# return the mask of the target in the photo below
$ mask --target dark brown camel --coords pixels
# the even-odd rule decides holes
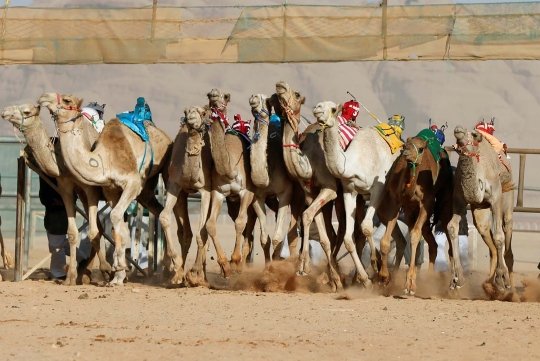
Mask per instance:
[[[382,284],[387,284],[390,279],[387,264],[387,257],[390,250],[390,235],[396,224],[400,208],[403,207],[406,223],[410,230],[411,258],[411,265],[407,273],[404,292],[413,295],[416,291],[416,268],[413,263],[416,258],[416,251],[422,234],[429,246],[429,270],[433,270],[435,260],[437,252],[437,245],[431,230],[429,219],[434,212],[441,222],[449,240],[447,226],[452,217],[453,176],[448,154],[439,148],[437,152],[438,162],[428,147],[430,143],[438,149],[438,143],[430,129],[426,129],[420,132],[418,136],[408,139],[390,175],[386,188],[387,195],[390,201],[384,203],[388,206],[381,220],[387,227],[385,234],[382,239],[380,245],[382,260],[380,275]],[[396,255],[397,259],[403,255]]]

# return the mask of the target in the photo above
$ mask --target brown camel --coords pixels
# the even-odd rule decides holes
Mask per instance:
[[[67,209],[72,209],[73,215],[75,214],[75,203],[74,190],[76,191],[89,218],[89,230],[88,235],[93,247],[89,260],[79,276],[78,283],[89,284],[95,256],[98,255],[100,262],[100,269],[106,281],[111,278],[111,267],[106,260],[104,252],[100,250],[100,241],[103,230],[102,226],[97,217],[97,201],[100,197],[102,192],[100,188],[91,186],[78,181],[68,170],[65,166],[58,142],[53,145],[40,118],[40,108],[29,104],[7,106],[2,113],[3,119],[13,124],[18,130],[22,132],[27,142],[26,153],[30,156],[30,160],[47,175],[56,178],[59,192]],[[88,121],[83,124],[84,142],[90,146],[97,138],[99,134]],[[68,228],[68,239],[79,240],[77,226]],[[66,277],[66,284],[70,284],[74,280]],[[70,224],[75,224],[74,218]],[[94,208],[96,213],[91,213]],[[96,202],[92,208],[92,202]],[[71,267],[77,268],[71,263]]]
[[[110,219],[114,229],[115,248],[113,269],[117,272],[110,285],[123,285],[126,270],[125,245],[130,239],[128,226],[124,220],[124,214],[131,201],[136,198],[154,214],[159,215],[163,208],[155,198],[154,191],[160,173],[169,160],[172,141],[164,132],[154,126],[152,122],[144,122],[149,136],[149,142],[144,142],[141,137],[132,131],[117,119],[112,119],[107,123],[98,139],[92,148],[82,142],[81,128],[86,121],[80,115],[82,100],[70,95],[58,95],[54,93],[44,93],[37,102],[49,109],[58,128],[61,152],[67,169],[79,182],[93,186],[100,186],[111,207]],[[77,240],[70,240],[70,246],[74,249]],[[74,217],[74,210],[68,210],[68,216]],[[71,266],[67,278],[73,278]],[[73,223],[69,227],[77,227]]]
[[[385,216],[381,219],[387,228],[380,244],[382,263],[380,274],[380,282],[387,285],[390,279],[387,264],[387,257],[390,250],[390,235],[396,224],[400,208],[403,208],[406,223],[410,230],[411,264],[407,273],[404,291],[414,296],[417,289],[416,280],[417,269],[414,265],[418,243],[422,234],[429,247],[429,270],[433,272],[435,259],[437,254],[437,244],[431,231],[429,220],[434,211],[448,236],[447,225],[452,217],[452,209],[448,205],[452,203],[453,193],[453,176],[450,161],[448,155],[440,145],[431,129],[424,129],[417,136],[407,139],[402,152],[390,174],[386,187],[387,194]],[[457,254],[458,248],[451,248],[450,255],[453,259],[452,250]]]
[[[211,114],[208,120],[210,124],[210,140],[212,157],[214,164],[212,176],[211,208],[209,217],[206,223],[206,229],[215,247],[217,255],[217,260],[225,277],[229,276],[230,270],[217,236],[216,222],[224,199],[240,203],[233,215],[229,209],[229,212],[235,221],[236,239],[234,250],[231,256],[231,266],[233,271],[241,272],[243,268],[243,255],[248,256],[250,240],[245,228],[248,221],[248,209],[252,202],[255,189],[250,177],[249,156],[248,144],[243,138],[230,132],[226,132],[226,107],[230,99],[230,95],[223,93],[216,89],[212,89],[208,95]],[[199,269],[202,258],[198,256],[196,268]],[[245,234],[247,240],[242,244]],[[229,208],[232,205],[228,202]]]
[[[271,103],[276,113],[282,117],[283,140],[283,154],[287,171],[291,177],[299,182],[305,194],[305,201],[308,207],[302,214],[302,221],[304,232],[298,274],[305,275],[309,272],[309,231],[311,223],[315,220],[320,238],[321,245],[328,259],[332,290],[342,289],[342,284],[333,253],[332,244],[328,235],[324,217],[321,208],[338,197],[338,183],[336,179],[330,172],[324,161],[324,154],[322,142],[324,138],[319,134],[321,128],[317,123],[308,127],[303,134],[302,140],[299,139],[298,128],[300,121],[301,106],[306,101],[299,92],[295,91],[284,81],[276,83],[276,92],[271,99]],[[342,220],[338,213],[338,219]]]
[[[296,255],[296,246],[298,238],[297,225],[297,220],[303,201],[301,193],[293,194],[294,186],[293,180],[288,176],[283,157],[281,133],[281,128],[270,122],[270,98],[263,94],[255,94],[250,97],[249,101],[254,119],[254,128],[253,143],[250,149],[251,178],[256,188],[253,206],[260,221],[261,232],[260,237],[264,252],[266,261],[270,261],[270,244],[267,240],[265,201],[269,197],[277,197],[279,204],[277,215],[275,232],[272,237],[273,259],[278,259],[281,249],[281,243],[285,235],[286,227],[286,215],[289,205],[291,206],[291,221],[289,225],[288,240],[291,255]]]
[[[513,223],[513,211],[514,189],[510,167],[506,162],[506,157],[496,151],[484,137],[481,131],[474,130],[470,131],[461,126],[457,126],[454,131],[456,142],[455,148],[459,156],[455,177],[453,208],[453,216],[448,226],[449,239],[454,250],[453,276],[450,287],[451,289],[462,286],[464,282],[457,246],[459,223],[467,205],[470,203],[474,224],[490,251],[490,270],[488,282],[494,286],[500,291],[511,290],[512,295],[516,295],[513,274],[513,266],[514,260],[511,246]]]
[[[208,111],[200,107],[189,107],[184,110],[184,120],[174,141],[167,185],[167,195],[165,207],[159,217],[166,237],[168,249],[173,247],[171,240],[173,236],[170,230],[170,214],[173,209],[178,213],[177,218],[181,222],[179,230],[183,229],[183,233],[179,232],[178,235],[182,250],[182,258],[175,254],[174,259],[176,275],[172,279],[172,284],[178,284],[182,282],[184,277],[182,265],[187,256],[190,244],[193,236],[188,215],[187,202],[188,193],[200,192],[201,197],[199,226],[196,235],[198,250],[197,257],[202,257],[206,254],[204,250],[207,243],[207,234],[205,226],[210,204],[212,161],[209,136],[207,130],[207,125],[204,121],[208,115]],[[204,274],[201,274],[203,261],[201,258],[201,269],[197,269],[198,261],[193,269],[190,281],[194,283],[200,283],[204,281]]]
[[[3,237],[0,229],[0,239],[1,255],[3,262],[4,268],[7,269],[11,268],[14,264],[13,259],[8,251],[5,247]],[[2,193],[1,178],[0,176],[0,178],[0,197]],[[1,216],[0,218],[0,226],[1,228]],[[2,280],[0,274],[0,281]]]

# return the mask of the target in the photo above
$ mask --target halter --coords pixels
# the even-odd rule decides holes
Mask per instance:
[[[209,109],[213,112],[212,113],[209,117],[213,120],[219,120],[223,122],[228,129],[230,127],[227,116],[223,114],[224,113],[220,110],[227,107],[225,106],[227,105],[223,104],[218,108],[219,107],[212,107]],[[213,115],[216,114],[216,116]]]
[[[414,179],[416,175],[416,167],[420,165],[421,163],[422,162],[418,162],[418,157],[419,159],[421,153],[420,153],[418,149],[414,143],[410,143],[412,144],[414,148],[416,153],[416,157],[414,161],[413,162],[409,161],[406,162],[411,165],[413,174],[412,175],[411,179],[408,184],[407,182],[407,187],[410,187],[412,182]]]
[[[470,132],[467,132],[468,137],[467,141],[464,145],[460,147],[457,143],[453,145],[453,149],[460,155],[468,156],[472,157],[476,157],[477,162],[479,162],[480,157],[480,153],[475,153],[464,150],[464,148],[465,148],[470,145],[477,147],[480,143],[471,141],[469,137],[470,137]]]
[[[261,103],[261,109],[260,111],[256,111],[256,110],[252,108],[252,115],[254,116],[255,122],[255,132],[253,136],[253,137],[255,141],[259,139],[260,137],[260,133],[259,131],[260,127],[260,123],[265,123],[268,127],[269,123],[269,122],[262,118],[262,113],[266,114],[269,118],[271,116],[270,112],[266,109],[265,110],[264,104],[265,98],[261,95],[259,93],[258,97],[259,96]]]
[[[17,107],[21,115],[22,119],[22,121],[18,129],[19,131],[23,132],[33,128],[42,123],[39,121],[35,124],[31,126],[24,128],[24,123],[25,119],[31,118],[36,116],[37,115],[33,115],[25,116],[19,105],[18,107]]]
[[[297,128],[300,121],[300,111],[299,111],[295,113],[291,107],[290,105],[292,97],[290,94],[289,99],[285,104],[281,97],[277,97],[279,98],[280,105],[281,105],[283,109],[283,113],[282,115],[288,119],[290,124],[295,128],[295,132],[297,132]]]
[[[326,122],[319,122],[321,129],[323,132],[327,126],[328,127],[327,121],[329,119],[334,116],[334,115],[330,107],[325,102],[325,106],[328,111],[329,115]]]

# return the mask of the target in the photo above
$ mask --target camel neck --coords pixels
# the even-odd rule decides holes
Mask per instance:
[[[285,121],[283,127],[283,152],[285,164],[288,172],[291,176],[298,180],[310,180],[313,175],[312,167],[309,159],[301,150],[298,140],[298,134],[293,129],[289,122],[290,121]]]
[[[346,156],[340,145],[339,138],[339,130],[337,124],[331,127],[327,126],[323,128],[323,147],[325,155],[326,163],[330,172],[334,177],[339,178],[343,178],[345,174],[346,168]]]
[[[206,144],[204,140],[206,133],[205,128],[196,129],[192,128],[188,125],[184,125],[179,132],[188,132],[187,140],[183,148],[184,154],[184,160],[182,164],[182,176],[184,184],[194,185],[201,179],[201,156],[203,152],[203,148]]]
[[[75,177],[79,181],[88,185],[97,186],[108,184],[104,169],[108,169],[108,165],[103,163],[109,158],[101,154],[98,149],[91,151],[88,142],[88,136],[82,122],[87,122],[80,117],[73,121],[68,121],[70,118],[64,119],[58,118],[61,152],[67,168]]]
[[[45,128],[39,119],[37,124],[22,130],[22,132],[31,151],[40,169],[46,174],[51,177],[59,177],[61,174],[54,148],[51,146],[49,137]]]
[[[251,154],[250,158],[251,168],[251,177],[255,186],[264,188],[268,186],[270,181],[268,170],[268,154],[267,150],[268,146],[269,118],[267,114],[259,112],[258,116],[260,118],[255,117],[254,124],[255,135],[250,150]]]
[[[211,152],[215,167],[217,173],[221,176],[231,180],[236,177],[236,173],[231,165],[230,156],[225,144],[225,133],[224,124],[218,120],[214,120],[212,123],[210,132],[211,148]]]

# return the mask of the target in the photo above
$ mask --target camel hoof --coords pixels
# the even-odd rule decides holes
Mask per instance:
[[[63,283],[64,286],[75,286],[76,284],[76,278],[70,278],[68,275]]]
[[[298,271],[296,272],[297,276],[307,276],[308,274],[306,272],[302,271]]]
[[[463,287],[459,285],[456,285],[455,289],[456,287],[456,291],[457,290],[461,289]]]
[[[415,295],[415,292],[411,290],[409,293],[412,297],[413,296]]]
[[[408,289],[404,289],[404,294],[408,294],[409,292],[409,290]]]
[[[90,275],[84,274],[83,274],[81,278],[81,284],[84,285],[89,285],[91,283],[91,279]]]

